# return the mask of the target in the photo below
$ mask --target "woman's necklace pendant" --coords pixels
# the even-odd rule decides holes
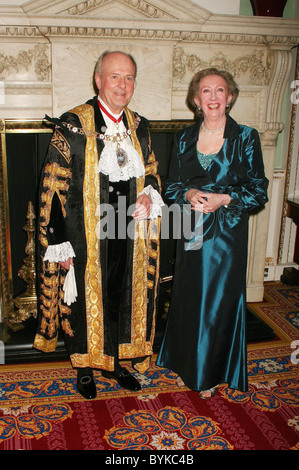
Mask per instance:
[[[126,165],[128,160],[128,158],[127,153],[123,149],[118,146],[116,152],[117,162],[120,168]]]

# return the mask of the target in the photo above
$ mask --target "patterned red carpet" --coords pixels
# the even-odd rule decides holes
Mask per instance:
[[[299,389],[298,384],[299,340],[296,348],[294,343],[298,337],[299,289],[286,287],[281,284],[271,283],[266,286],[265,303],[251,305],[253,310],[267,320],[276,331],[277,339],[267,343],[251,344],[248,348],[248,368],[250,385],[248,393],[236,392],[223,385],[216,396],[209,400],[201,400],[197,393],[176,386],[176,375],[169,371],[156,367],[154,359],[149,371],[143,376],[134,373],[141,381],[142,391],[135,393],[125,392],[114,382],[101,377],[100,373],[95,374],[98,393],[97,400],[85,401],[76,392],[76,374],[67,363],[0,366],[0,450],[107,450],[111,451],[146,450],[148,455],[161,450],[174,456],[173,452],[188,451],[188,455],[199,455],[192,450],[299,450]],[[103,454],[110,463],[120,463],[114,460],[139,453],[130,453],[109,452]]]

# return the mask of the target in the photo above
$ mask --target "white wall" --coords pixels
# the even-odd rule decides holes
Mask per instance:
[[[231,14],[235,15],[239,14],[240,8],[240,0],[192,0],[193,2],[202,7],[213,13],[220,14]],[[28,0],[0,0],[0,5],[22,5],[28,2]]]
[[[195,3],[201,7],[202,7],[213,13],[218,14],[225,14],[238,15],[240,11],[240,0],[191,0]]]

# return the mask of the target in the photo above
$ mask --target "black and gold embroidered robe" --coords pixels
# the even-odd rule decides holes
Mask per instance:
[[[101,133],[105,123],[95,98],[64,114],[55,129],[45,161],[41,182],[40,197],[39,231],[37,245],[37,258],[39,310],[38,328],[33,347],[46,352],[56,350],[59,324],[63,327],[66,345],[73,367],[88,367],[110,370],[114,368],[113,348],[110,334],[107,289],[107,238],[101,240],[96,237],[96,226],[98,222],[97,206],[109,202],[109,177],[98,172],[98,162],[105,143],[94,134]],[[159,244],[160,218],[133,222],[134,237],[127,237],[127,256],[119,321],[119,349],[118,354],[120,359],[134,359],[135,367],[141,373],[147,369],[152,351],[155,328],[155,316],[159,266]],[[129,179],[129,205],[134,204],[139,194],[145,186],[150,185],[160,191],[160,180],[157,174],[157,163],[151,147],[147,120],[141,118],[137,129],[132,132],[131,139],[134,147],[140,155],[145,166],[145,177]],[[47,247],[61,243],[70,241],[75,253],[74,266],[78,295],[76,302],[68,306],[64,301],[63,286],[66,272],[56,263],[43,260]],[[134,122],[137,114],[125,108],[124,123],[129,128]],[[62,122],[83,129],[83,133],[72,133]]]

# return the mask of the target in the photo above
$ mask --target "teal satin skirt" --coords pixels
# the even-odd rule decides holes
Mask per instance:
[[[246,274],[247,260],[248,214],[239,215],[233,224],[224,215],[225,207],[215,213],[204,215],[203,243],[200,249],[186,251],[186,240],[182,239],[178,241],[171,302],[166,329],[157,361],[157,365],[170,369],[179,375],[187,386],[193,390],[206,390],[218,384],[226,383],[232,388],[247,392],[248,385],[247,377],[246,310]]]

